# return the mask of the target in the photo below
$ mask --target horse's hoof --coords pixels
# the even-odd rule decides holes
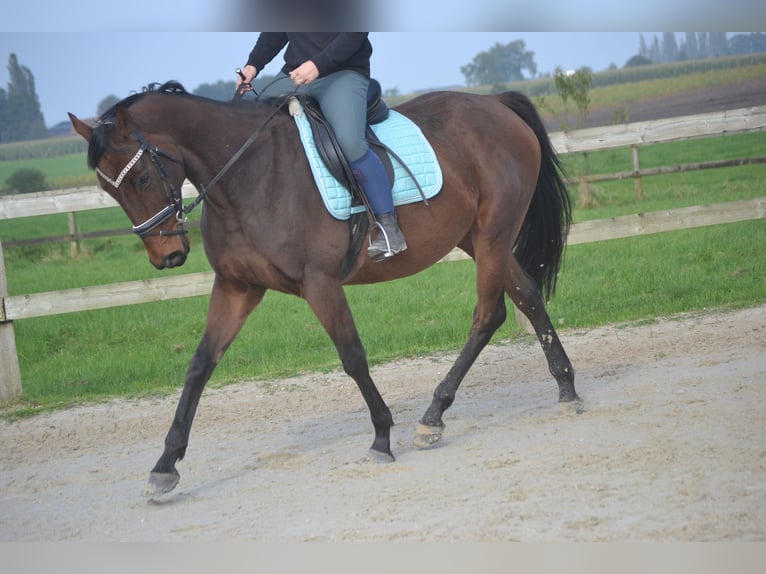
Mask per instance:
[[[414,441],[415,446],[420,449],[425,449],[429,448],[438,442],[439,442],[442,437],[445,426],[442,424],[438,426],[432,426],[419,423],[416,429],[416,435]]]
[[[583,400],[579,396],[575,396],[575,398],[570,400],[564,401],[559,400],[559,408],[561,412],[568,414],[574,414],[578,415],[582,414],[585,410],[585,406]]]
[[[175,471],[171,473],[167,473],[151,472],[148,483],[143,494],[148,498],[152,498],[164,495],[173,490],[180,480],[180,475]]]
[[[390,463],[395,462],[395,457],[390,451],[386,452],[379,451],[374,449],[370,449],[369,452],[371,460],[376,463],[382,464],[386,464]]]

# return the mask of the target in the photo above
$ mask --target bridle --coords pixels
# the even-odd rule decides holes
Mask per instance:
[[[168,236],[179,235],[184,236],[188,233],[183,226],[187,219],[188,214],[205,199],[207,192],[230,168],[253,142],[266,124],[271,120],[282,105],[280,105],[215,176],[206,187],[200,187],[198,197],[188,206],[183,205],[181,190],[168,180],[167,172],[160,158],[164,157],[178,164],[183,162],[157,147],[152,147],[140,133],[134,129],[132,133],[140,144],[138,151],[122,170],[115,180],[96,167],[96,173],[117,190],[123,180],[130,171],[138,162],[144,153],[148,151],[150,159],[158,172],[164,188],[168,205],[143,223],[132,227],[132,231],[142,239],[153,236]],[[175,215],[178,228],[171,230],[158,230],[154,229]]]
[[[158,172],[163,185],[168,205],[153,216],[139,225],[132,227],[132,231],[142,239],[153,236],[162,236],[185,235],[189,233],[182,227],[187,218],[187,212],[183,204],[181,190],[168,179],[167,171],[160,158],[163,157],[179,164],[183,162],[157,147],[151,147],[138,130],[133,130],[133,135],[140,144],[138,151],[122,170],[116,179],[112,179],[101,170],[96,168],[98,175],[117,190],[123,180],[130,171],[139,161],[145,152],[149,153],[150,160]],[[179,228],[171,230],[156,230],[154,229],[172,217],[176,218]]]
[[[206,197],[209,189],[213,187],[245,152],[286,103],[296,90],[292,93],[285,95],[272,112],[212,179],[207,186],[198,186],[198,197],[190,204],[184,207],[181,190],[168,180],[167,172],[160,158],[160,156],[179,164],[184,163],[158,147],[152,147],[141,134],[135,129],[131,132],[140,144],[140,148],[115,179],[108,176],[100,169],[96,168],[98,175],[117,190],[123,180],[130,171],[139,161],[146,151],[162,180],[168,205],[153,216],[139,225],[132,227],[132,231],[142,239],[154,236],[167,236],[180,235],[185,245],[187,232],[183,227],[189,213],[201,203]],[[165,222],[174,216],[178,225],[176,229],[170,230],[156,230],[157,227]],[[234,97],[242,97],[241,93]]]

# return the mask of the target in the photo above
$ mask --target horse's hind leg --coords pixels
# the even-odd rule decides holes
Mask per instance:
[[[420,448],[427,448],[441,439],[444,426],[442,415],[453,403],[458,389],[464,377],[482,350],[489,342],[492,336],[506,319],[506,309],[503,292],[503,282],[497,269],[490,264],[480,269],[477,265],[477,285],[478,301],[474,311],[472,326],[468,340],[460,352],[457,359],[448,373],[435,389],[431,403],[421,419],[417,429],[415,445]],[[466,251],[473,256],[471,249]]]
[[[371,378],[364,348],[354,323],[353,317],[342,287],[329,277],[307,282],[303,296],[309,304],[317,317],[334,343],[345,372],[355,381],[368,407],[375,432],[375,438],[370,449],[371,454],[380,462],[394,461],[390,445],[390,429],[393,425],[393,419],[390,411]]]
[[[509,284],[506,289],[507,294],[531,322],[546,357],[550,371],[556,380],[559,388],[559,403],[574,403],[577,409],[581,408],[581,400],[575,391],[574,382],[574,368],[563,347],[547,312],[540,292],[532,280],[521,268],[513,256],[510,263],[509,278]]]
[[[186,375],[184,386],[171,427],[165,439],[164,451],[151,472],[146,495],[153,496],[164,494],[174,489],[180,479],[175,463],[184,457],[188,443],[191,427],[201,395],[206,384],[224,353],[240,330],[246,319],[262,299],[265,291],[260,289],[242,289],[221,284],[217,279],[212,292],[208,312],[207,325],[203,336],[190,362]]]
[[[532,323],[547,359],[550,370],[559,385],[559,402],[573,404],[579,411],[582,403],[574,388],[574,369],[562,345],[546,311],[539,291],[531,278],[522,270],[515,258],[511,257],[508,271],[509,283],[506,288],[506,292]],[[436,388],[431,404],[422,418],[418,427],[415,441],[416,447],[427,448],[440,440],[443,432],[442,415],[453,402],[458,388],[463,378],[481,351],[507,317],[504,297],[501,291],[494,313],[481,317],[478,304],[474,314],[474,321],[469,340],[461,351],[455,363],[443,380]],[[472,246],[465,246],[465,251],[475,259]]]

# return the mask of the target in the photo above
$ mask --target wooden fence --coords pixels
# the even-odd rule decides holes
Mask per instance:
[[[43,293],[9,296],[2,248],[0,244],[0,402],[6,402],[21,395],[21,383],[13,327],[13,320],[209,294],[214,274],[208,272]],[[558,153],[584,152],[720,135],[766,130],[766,106],[661,120],[551,134],[551,139]],[[766,217],[766,197],[756,199],[626,216],[603,220],[583,222],[573,226],[569,238],[569,245],[762,218]],[[117,206],[102,189],[88,188],[5,197],[0,199],[0,220],[58,213],[73,213],[78,211]],[[193,197],[197,193],[188,183],[183,190],[185,197]],[[463,259],[462,252],[453,252],[443,260]],[[640,169],[630,174],[640,178]]]

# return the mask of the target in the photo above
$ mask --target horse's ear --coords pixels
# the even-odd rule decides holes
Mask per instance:
[[[69,118],[72,125],[75,131],[82,136],[85,140],[89,142],[92,136],[93,130],[91,127],[75,116],[71,113],[68,113]]]
[[[116,108],[116,116],[115,120],[116,126],[121,135],[126,138],[130,135],[132,128],[131,126],[132,122],[130,115],[126,107],[118,106]]]

